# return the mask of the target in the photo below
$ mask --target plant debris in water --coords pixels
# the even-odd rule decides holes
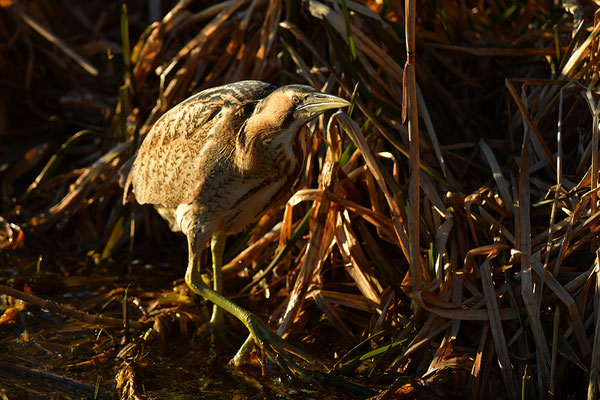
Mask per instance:
[[[276,0],[101,2],[74,4],[44,0],[32,2],[4,0],[0,6],[0,397],[9,399],[32,398],[363,398],[394,399],[466,397],[471,398],[598,398],[600,357],[598,153],[600,15],[595,1],[519,2]],[[268,212],[244,232],[227,240],[224,294],[261,316],[286,340],[318,357],[325,365],[302,364],[314,382],[304,383],[288,378],[255,349],[248,365],[236,369],[227,364],[246,334],[243,324],[228,316],[225,340],[213,343],[203,330],[211,306],[192,295],[183,282],[187,248],[151,208],[123,203],[117,173],[158,118],[172,106],[203,89],[248,78],[276,84],[303,83],[353,101],[347,114],[324,115],[311,124],[314,140],[305,171],[286,206]]]

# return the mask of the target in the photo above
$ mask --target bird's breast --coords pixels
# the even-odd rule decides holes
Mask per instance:
[[[208,229],[229,234],[236,233],[242,230],[268,209],[280,206],[292,194],[291,188],[301,173],[308,147],[305,131],[292,140],[286,139],[282,136],[275,137],[269,142],[258,142],[245,154],[218,154],[214,151],[221,148],[218,135],[207,135],[200,151],[193,159],[197,164],[189,165],[190,160],[184,161],[189,171],[196,171],[197,176],[180,180],[181,185],[191,184],[195,186],[188,192],[194,194],[189,204],[194,209],[193,218],[185,212],[178,219],[178,224],[183,227],[192,223],[202,230]]]
[[[251,186],[247,188],[248,190],[233,203],[228,212],[228,217],[224,223],[223,231],[227,233],[236,233],[242,230],[264,212],[269,208],[278,206],[286,198],[285,193],[285,189],[287,181],[284,177],[276,177],[273,179],[256,182]]]
[[[253,155],[254,161],[251,169],[235,171],[231,169],[226,173],[221,174],[217,173],[210,179],[212,183],[210,188],[200,189],[201,195],[198,201],[205,209],[206,214],[221,216],[219,222],[220,230],[226,233],[235,233],[242,230],[264,212],[268,209],[281,205],[291,194],[291,189],[301,172],[304,159],[302,148],[296,148],[300,143],[295,144],[283,141],[271,143],[267,146],[254,148],[260,151]]]

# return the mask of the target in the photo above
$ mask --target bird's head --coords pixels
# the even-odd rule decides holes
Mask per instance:
[[[295,160],[301,163],[305,159],[308,145],[308,130],[302,129],[304,125],[314,119],[327,110],[350,106],[351,103],[339,97],[319,92],[315,88],[304,85],[286,85],[275,90],[257,102],[252,113],[245,122],[237,137],[236,155],[240,168],[244,170],[254,168],[263,157],[279,157],[275,154],[285,154],[287,158]],[[272,149],[265,153],[262,149]]]
[[[284,129],[291,125],[303,125],[317,117],[325,111],[332,109],[349,106],[351,103],[339,97],[328,94],[322,93],[310,86],[302,85],[288,85],[277,89],[260,101],[254,112],[267,116],[275,123]]]
[[[349,106],[351,103],[339,97],[319,92],[314,87],[303,85],[287,85],[275,90],[259,101],[247,122],[246,131],[267,134],[273,136],[295,136],[302,126],[314,119],[327,110]]]

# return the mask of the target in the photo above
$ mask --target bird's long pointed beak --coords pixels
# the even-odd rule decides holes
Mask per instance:
[[[318,93],[312,93],[304,99],[304,103],[298,107],[298,110],[304,113],[313,114],[320,113],[327,110],[337,108],[350,106],[352,104],[346,100],[336,96],[328,94],[322,93],[316,92]]]

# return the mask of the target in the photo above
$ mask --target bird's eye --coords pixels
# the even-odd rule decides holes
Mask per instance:
[[[293,103],[298,104],[300,102],[300,98],[299,100],[298,96],[294,96],[296,95],[292,96],[292,99]]]

